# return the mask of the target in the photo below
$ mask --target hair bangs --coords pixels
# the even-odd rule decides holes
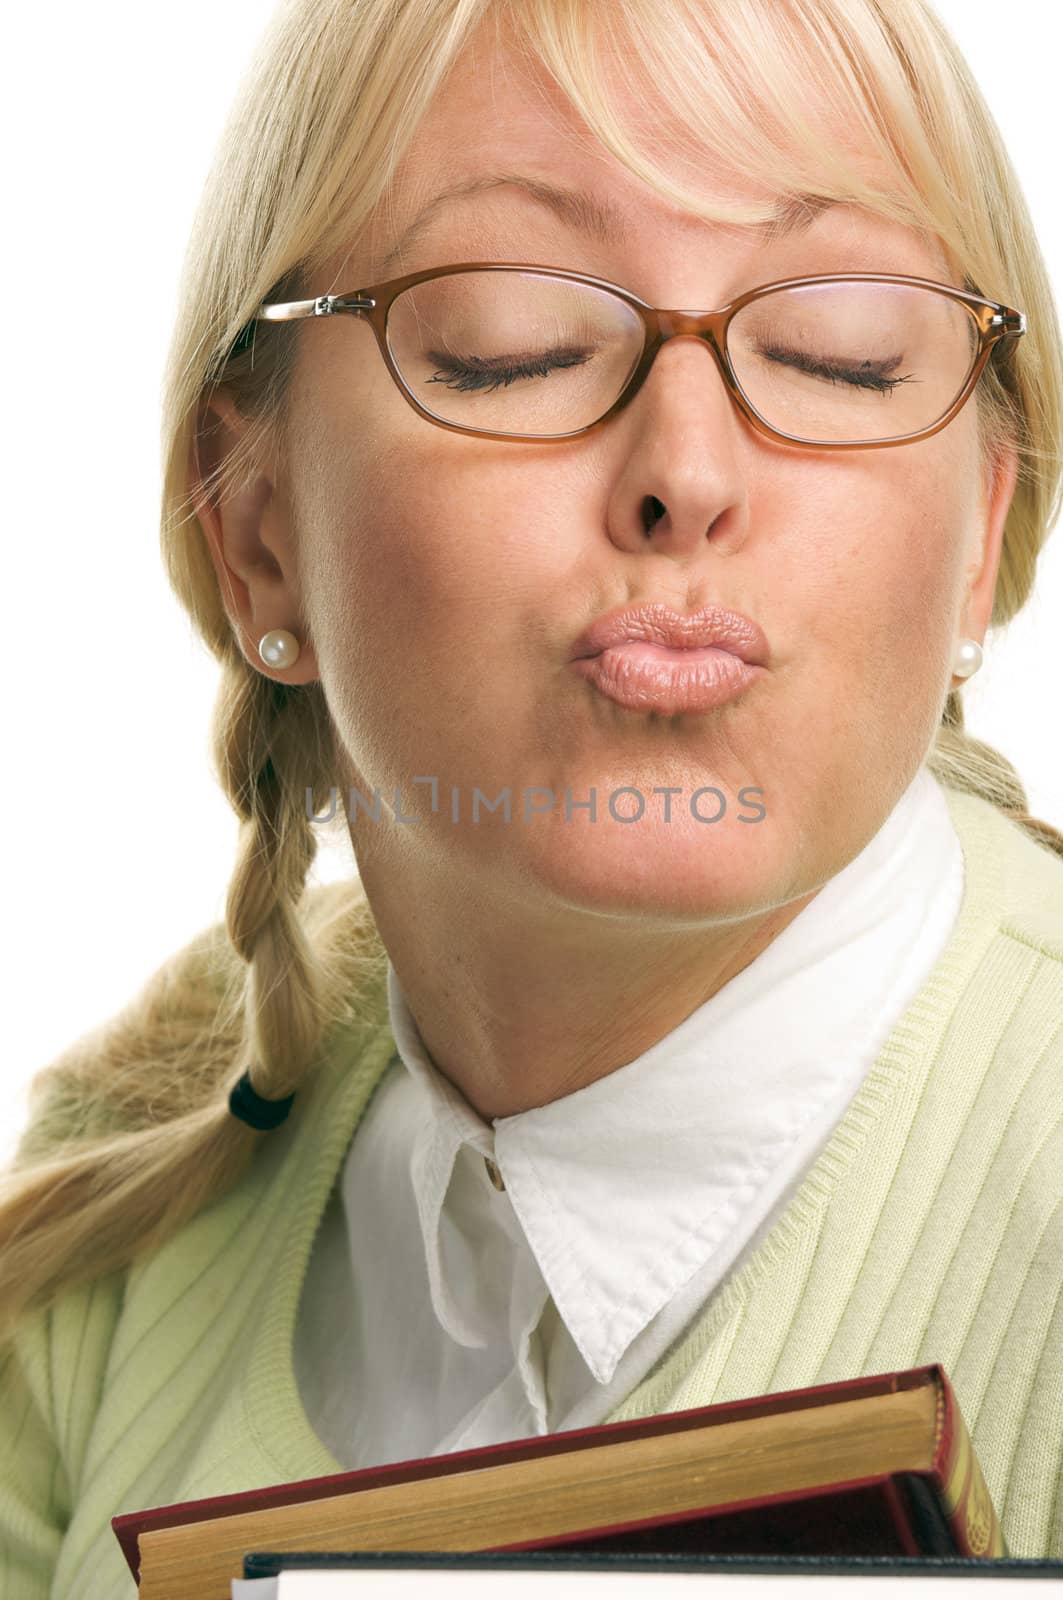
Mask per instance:
[[[667,199],[706,220],[737,225],[766,223],[781,204],[815,200],[848,202],[941,239],[947,251],[962,249],[946,176],[921,115],[921,101],[938,97],[938,84],[925,82],[935,57],[927,47],[920,88],[882,11],[868,4],[801,0],[671,0],[666,18],[645,0],[532,0],[506,12],[521,28],[525,50],[541,61],[597,139],[634,174]],[[728,186],[764,196],[747,202],[680,183],[668,167],[678,161],[696,175],[708,150]],[[638,107],[637,124],[625,108]]]

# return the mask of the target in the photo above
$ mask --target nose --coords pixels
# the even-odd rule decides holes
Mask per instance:
[[[730,414],[731,386],[725,379],[724,393],[714,393],[707,365],[694,351],[694,342],[707,345],[718,369],[724,368],[715,330],[700,312],[673,311],[661,314],[668,319],[647,355],[638,379],[641,388],[659,351],[671,338],[683,339],[688,353],[676,349],[669,363],[645,389],[643,399],[629,418],[620,471],[609,512],[609,535],[615,546],[628,552],[646,549],[682,562],[696,561],[708,537],[719,553],[734,551],[746,535],[748,524],[747,489],[739,419]]]
[[[661,350],[672,340],[681,339],[695,341],[707,348],[723,381],[728,397],[740,412],[744,411],[735,382],[728,368],[724,352],[725,314],[721,311],[706,311],[666,309],[655,312],[655,326],[624,397],[624,404],[629,403],[641,389],[654,365]]]

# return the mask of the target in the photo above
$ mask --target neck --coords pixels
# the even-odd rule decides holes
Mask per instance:
[[[611,915],[537,903],[518,908],[478,892],[464,875],[458,883],[438,882],[426,889],[423,870],[406,878],[390,851],[385,870],[359,852],[360,875],[391,963],[432,1063],[485,1120],[513,1115],[566,1096],[635,1060],[672,1031],[755,959],[813,898],[817,891],[724,923],[648,916],[644,910]]]

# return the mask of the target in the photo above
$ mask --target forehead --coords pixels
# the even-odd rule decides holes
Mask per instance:
[[[537,175],[567,189],[581,191],[617,219],[619,234],[626,220],[646,238],[659,226],[672,238],[712,230],[712,236],[755,247],[768,237],[763,226],[701,218],[629,169],[601,141],[542,63],[519,45],[504,13],[481,23],[455,61],[406,150],[391,187],[375,209],[363,239],[374,262],[381,264],[412,222],[444,190],[510,171]],[[777,189],[752,183],[716,152],[693,147],[654,92],[652,82],[630,56],[603,60],[599,76],[636,147],[682,187],[709,202],[775,209],[786,201]],[[944,277],[952,268],[938,241],[845,201],[831,205],[817,222],[816,239],[884,248],[913,241],[924,247],[925,262],[881,270],[933,271]],[[436,214],[449,220],[447,236],[475,237],[477,228],[508,206],[517,217],[541,218],[526,208],[517,188],[484,186],[475,200],[448,201]],[[829,103],[805,82],[798,86],[813,122],[838,149],[842,147],[861,174],[889,191],[896,186],[875,153],[857,144],[849,125],[832,125]],[[386,275],[407,270],[391,256]]]

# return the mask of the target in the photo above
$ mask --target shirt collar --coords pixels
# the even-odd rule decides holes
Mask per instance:
[[[465,1343],[483,1343],[442,1278],[438,1240],[440,1216],[457,1154],[467,1144],[499,1164],[511,1203],[559,1313],[597,1382],[607,1382],[630,1343],[715,1251],[811,1121],[843,1092],[853,1093],[940,951],[942,922],[929,914],[944,894],[958,907],[964,861],[943,794],[929,770],[922,768],[873,839],[743,971],[638,1059],[554,1102],[487,1123],[431,1062],[389,961],[388,1006],[398,1053],[424,1092],[427,1112],[411,1162],[437,1315]]]

